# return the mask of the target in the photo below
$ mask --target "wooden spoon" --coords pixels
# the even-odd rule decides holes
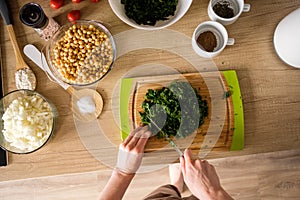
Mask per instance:
[[[103,105],[103,100],[100,94],[95,90],[87,88],[78,90],[62,81],[55,77],[49,68],[44,54],[39,51],[34,45],[29,44],[25,46],[23,50],[25,55],[29,58],[48,75],[49,79],[57,83],[67,91],[72,97],[72,110],[76,118],[81,121],[91,121],[99,117],[102,111]],[[93,112],[84,112],[89,110],[93,105],[89,105],[94,103]],[[91,101],[88,100],[93,100]]]
[[[17,70],[15,75],[16,83],[16,87],[19,89],[24,89],[35,90],[36,86],[36,79],[35,75],[28,65],[27,65],[23,59],[21,52],[18,45],[13,27],[10,21],[7,6],[5,0],[0,0],[0,10],[2,17],[5,22],[14,51],[14,52],[16,59],[16,70]]]

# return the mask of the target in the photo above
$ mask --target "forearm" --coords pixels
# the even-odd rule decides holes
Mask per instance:
[[[123,173],[116,169],[114,169],[112,173],[112,175],[102,192],[100,196],[99,200],[121,200],[125,193],[134,176],[134,174],[127,174]]]

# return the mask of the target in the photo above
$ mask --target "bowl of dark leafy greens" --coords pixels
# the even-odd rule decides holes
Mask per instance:
[[[192,0],[162,0],[164,1],[156,0],[109,0],[109,3],[113,11],[122,21],[131,26],[138,29],[153,30],[165,28],[175,23],[183,17],[188,10],[191,5]]]

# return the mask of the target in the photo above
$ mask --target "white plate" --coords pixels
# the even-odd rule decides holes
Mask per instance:
[[[169,18],[171,19],[167,20],[163,20],[157,21],[157,22],[154,26],[146,25],[139,25],[133,20],[128,18],[125,12],[124,6],[125,5],[121,4],[121,0],[109,0],[109,2],[110,6],[113,11],[122,21],[131,26],[138,29],[149,30],[156,30],[164,28],[169,26],[173,24],[183,17],[184,15],[188,10],[192,2],[192,0],[178,0],[178,3],[177,8],[175,12],[175,15]]]
[[[300,8],[299,8],[289,14],[283,19],[281,21],[278,25],[275,31],[274,36],[274,46],[277,53],[280,58],[287,64],[297,68],[300,68]]]

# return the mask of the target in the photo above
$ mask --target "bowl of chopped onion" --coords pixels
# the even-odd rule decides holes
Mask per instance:
[[[33,152],[39,149],[46,144],[54,130],[55,122],[57,115],[56,107],[46,98],[37,92],[29,90],[16,90],[9,93],[2,98],[0,102],[1,129],[0,138],[0,147],[7,151],[18,154],[24,154]]]
[[[161,1],[143,0],[108,0],[111,8],[117,17],[127,24],[133,27],[138,29],[149,30],[156,30],[168,27],[180,20],[184,16],[188,10],[192,3],[192,0],[165,0]]]

